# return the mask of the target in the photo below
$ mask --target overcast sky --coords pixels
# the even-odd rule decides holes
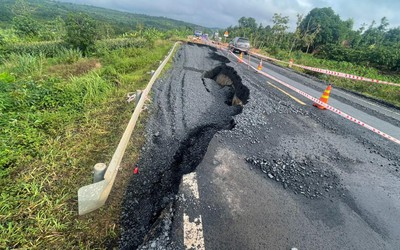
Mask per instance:
[[[130,12],[158,16],[163,16],[196,24],[208,27],[217,27],[222,28],[236,25],[239,18],[243,16],[248,17],[253,17],[264,25],[272,24],[271,20],[274,13],[281,13],[290,18],[291,30],[293,30],[296,22],[296,14],[299,13],[306,15],[310,10],[316,7],[330,7],[344,20],[354,18],[354,29],[358,29],[362,23],[370,24],[374,19],[378,24],[383,16],[387,17],[391,27],[396,27],[400,26],[400,0],[61,0],[61,1],[92,5],[97,6]]]

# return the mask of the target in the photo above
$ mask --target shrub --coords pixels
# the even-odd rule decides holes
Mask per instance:
[[[61,63],[66,63],[71,64],[76,62],[83,57],[83,56],[82,52],[78,49],[69,48],[71,49],[65,48],[61,48],[58,52],[56,56],[57,57],[57,61]]]
[[[110,84],[99,76],[96,72],[92,72],[82,77],[72,77],[71,82],[68,89],[82,97],[82,101],[85,103],[91,102],[96,103],[100,101],[105,98],[112,88]]]
[[[37,55],[42,54],[46,56],[47,57],[52,57],[56,56],[59,52],[59,51],[63,49],[67,46],[64,42],[58,41],[47,41],[45,42],[20,43],[11,43],[6,45],[2,47],[2,49],[1,53],[3,58],[0,58],[1,59],[6,59],[11,54],[24,54]]]
[[[65,25],[67,33],[65,41],[74,48],[80,49],[83,53],[87,53],[89,50],[93,49],[97,36],[97,26],[95,21],[90,17],[86,14],[81,13],[75,14],[70,13],[65,21]]]
[[[349,62],[366,66],[372,66],[378,69],[388,71],[400,71],[400,53],[398,48],[392,47],[362,47],[357,49],[344,47],[340,45],[332,44],[326,44],[328,45],[321,46],[319,52],[315,55],[319,58],[322,58],[332,60]]]
[[[40,53],[38,55],[24,54],[14,54],[16,53],[8,55],[10,56],[4,62],[4,66],[6,70],[20,77],[29,76],[41,76],[43,72],[43,69],[46,59],[44,54]]]
[[[142,38],[118,38],[116,39],[112,39],[100,40],[96,41],[95,45],[95,49],[98,54],[104,55],[110,52],[111,51],[124,48],[138,48],[151,47],[152,44],[147,41],[146,39]]]

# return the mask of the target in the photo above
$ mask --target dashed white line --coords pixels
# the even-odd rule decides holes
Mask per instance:
[[[203,232],[202,223],[202,218],[200,214],[199,218],[196,218],[191,223],[189,216],[184,213],[183,215],[184,229],[184,241],[185,249],[205,249]]]
[[[204,250],[205,248],[202,219],[201,215],[195,218],[190,218],[184,211],[183,216],[183,223],[184,239],[184,243],[185,249],[195,249]],[[188,191],[188,196],[193,198],[195,200],[194,205],[199,203],[199,197],[200,199],[196,175],[195,171],[191,173],[183,176],[183,189]]]

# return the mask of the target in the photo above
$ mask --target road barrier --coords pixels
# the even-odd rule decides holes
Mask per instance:
[[[143,107],[148,94],[151,90],[152,86],[164,67],[172,56],[172,53],[180,42],[176,42],[164,60],[155,72],[149,82],[147,86],[142,93],[128,124],[106,171],[104,175],[104,179],[92,184],[82,187],[78,191],[78,204],[79,216],[88,213],[97,209],[104,205],[109,195],[113,185],[124,154],[132,133]]]
[[[400,144],[400,140],[389,135],[355,118],[336,108],[323,102],[316,98],[296,88],[291,85],[284,82],[276,78],[269,74],[259,70],[251,65],[245,61],[242,63],[246,64],[254,70],[259,73],[281,84],[294,91],[310,100],[319,105],[324,107],[329,110],[361,126],[366,128],[379,135],[386,138],[387,139],[398,144]],[[227,52],[233,55],[233,56],[237,58],[237,57],[233,52],[229,51]]]

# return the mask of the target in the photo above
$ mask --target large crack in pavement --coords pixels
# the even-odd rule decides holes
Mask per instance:
[[[200,181],[214,168],[215,155],[220,147],[244,161],[237,166],[225,166],[240,171],[242,176],[233,175],[227,184],[231,187],[237,184],[240,191],[246,184],[254,190],[249,177],[253,172],[261,175],[271,190],[258,190],[263,194],[259,197],[249,191],[242,196],[237,192],[239,198],[262,203],[274,199],[274,204],[268,203],[268,213],[261,207],[248,206],[245,223],[259,224],[242,230],[243,225],[235,225],[242,231],[271,238],[253,238],[247,242],[240,242],[240,237],[231,234],[227,227],[236,226],[215,218],[207,218],[208,214],[203,214],[205,220],[213,226],[204,229],[208,243],[234,248],[243,243],[251,249],[257,248],[257,244],[268,242],[274,248],[284,247],[288,238],[310,247],[326,248],[326,243],[336,250],[341,242],[346,242],[346,248],[373,246],[398,246],[399,238],[397,200],[393,198],[397,193],[397,183],[400,176],[398,146],[388,143],[385,139],[370,133],[363,128],[338,117],[334,113],[317,111],[311,106],[299,105],[274,88],[267,86],[265,78],[229,60],[213,48],[188,44],[181,47],[175,57],[174,66],[164,79],[159,80],[155,85],[151,114],[147,127],[147,140],[138,163],[139,175],[134,175],[127,189],[121,217],[122,229],[120,247],[124,249],[182,249],[182,245],[173,233],[179,222],[179,200],[176,194],[183,174],[196,170]],[[269,220],[275,221],[275,216],[280,216],[279,221],[271,226],[279,232],[279,238],[262,231],[265,225],[271,225]],[[204,186],[198,187],[213,191],[213,184],[207,178]],[[212,192],[203,193],[203,200],[218,193],[219,187]],[[324,234],[324,230],[338,229],[336,233]],[[294,210],[300,218],[288,217]],[[261,215],[254,219],[250,212]],[[312,223],[318,220],[318,226]]]
[[[173,68],[164,79],[158,81],[154,87],[154,95],[151,110],[152,114],[146,128],[147,136],[145,145],[142,149],[140,158],[138,162],[139,174],[132,177],[126,191],[123,204],[123,211],[120,219],[122,228],[120,245],[120,249],[145,249],[156,246],[153,240],[150,244],[150,239],[157,238],[161,245],[166,245],[169,239],[168,231],[171,224],[173,210],[173,203],[177,194],[182,176],[194,170],[201,161],[214,134],[221,130],[228,130],[234,127],[233,117],[242,112],[243,106],[249,100],[249,89],[241,83],[241,79],[233,68],[225,65],[229,60],[217,54],[215,50],[210,48],[206,49],[190,44],[181,48],[176,54]]]

